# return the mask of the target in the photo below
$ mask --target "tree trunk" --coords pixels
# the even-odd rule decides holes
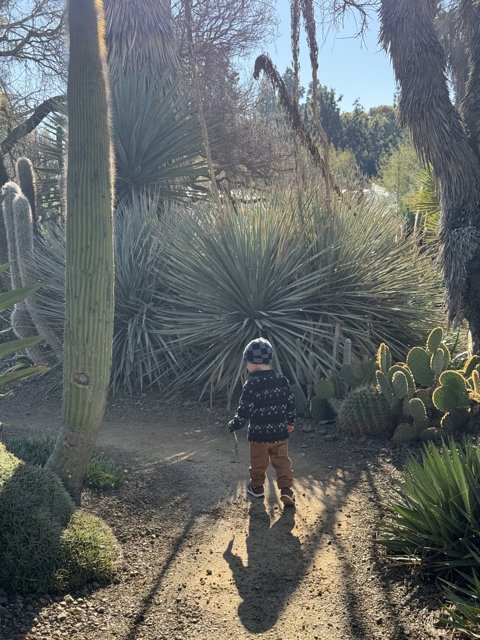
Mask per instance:
[[[69,0],[70,50],[67,100],[68,104],[69,144],[67,183],[66,277],[65,310],[63,426],[48,464],[60,477],[72,495],[79,500],[82,481],[103,417],[111,364],[114,300],[114,276],[112,206],[113,165],[109,123],[107,81],[101,0]]]
[[[480,260],[480,160],[466,132],[465,124],[450,99],[445,70],[445,55],[433,23],[439,6],[437,0],[423,0],[419,3],[408,0],[382,0],[380,13],[381,21],[381,38],[386,49],[390,53],[396,75],[401,87],[399,106],[402,123],[410,129],[415,147],[424,161],[431,164],[439,181],[442,204],[442,214],[440,236],[442,265],[446,289],[449,321],[455,325],[465,317],[468,321],[474,342],[474,350],[480,353],[480,275],[477,270]]]

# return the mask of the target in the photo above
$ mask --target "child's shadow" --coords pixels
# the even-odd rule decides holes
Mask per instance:
[[[232,553],[233,539],[223,554],[231,569],[238,592],[243,601],[239,604],[238,613],[241,621],[245,628],[254,633],[264,632],[273,627],[277,620],[280,612],[288,602],[289,598],[296,588],[303,573],[304,558],[299,539],[291,533],[295,524],[295,510],[290,508],[285,508],[279,519],[270,528],[270,518],[262,501],[257,501],[251,504],[249,511],[249,530],[246,542],[248,561],[246,567],[240,557]]]

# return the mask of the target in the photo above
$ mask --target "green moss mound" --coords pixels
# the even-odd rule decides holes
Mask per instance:
[[[117,571],[121,556],[120,546],[109,526],[99,518],[82,510],[78,510],[72,515],[67,529],[63,532],[60,540],[63,566],[56,576],[59,587],[65,580],[65,586],[71,589],[76,589],[91,581],[102,583],[110,582]]]
[[[10,592],[25,593],[50,593],[81,586],[90,580],[102,582],[110,580],[117,566],[120,555],[119,546],[108,526],[97,518],[82,511],[76,511],[73,502],[57,476],[49,470],[36,465],[27,465],[6,450],[4,445],[0,443],[0,587]]]

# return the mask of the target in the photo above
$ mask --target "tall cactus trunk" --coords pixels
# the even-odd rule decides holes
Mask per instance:
[[[66,271],[64,365],[63,427],[48,464],[60,477],[73,497],[79,500],[82,481],[103,417],[111,364],[114,300],[113,213],[113,171],[109,119],[107,78],[103,26],[102,0],[69,0],[70,51],[67,98],[68,102],[69,144],[67,175]]]

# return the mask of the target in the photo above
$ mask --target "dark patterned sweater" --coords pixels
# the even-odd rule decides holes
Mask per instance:
[[[284,440],[288,438],[287,424],[293,424],[295,419],[295,405],[289,383],[286,377],[272,370],[265,370],[251,373],[243,388],[236,414],[229,423],[230,432],[242,428],[249,419],[248,438],[249,442],[272,442]]]

